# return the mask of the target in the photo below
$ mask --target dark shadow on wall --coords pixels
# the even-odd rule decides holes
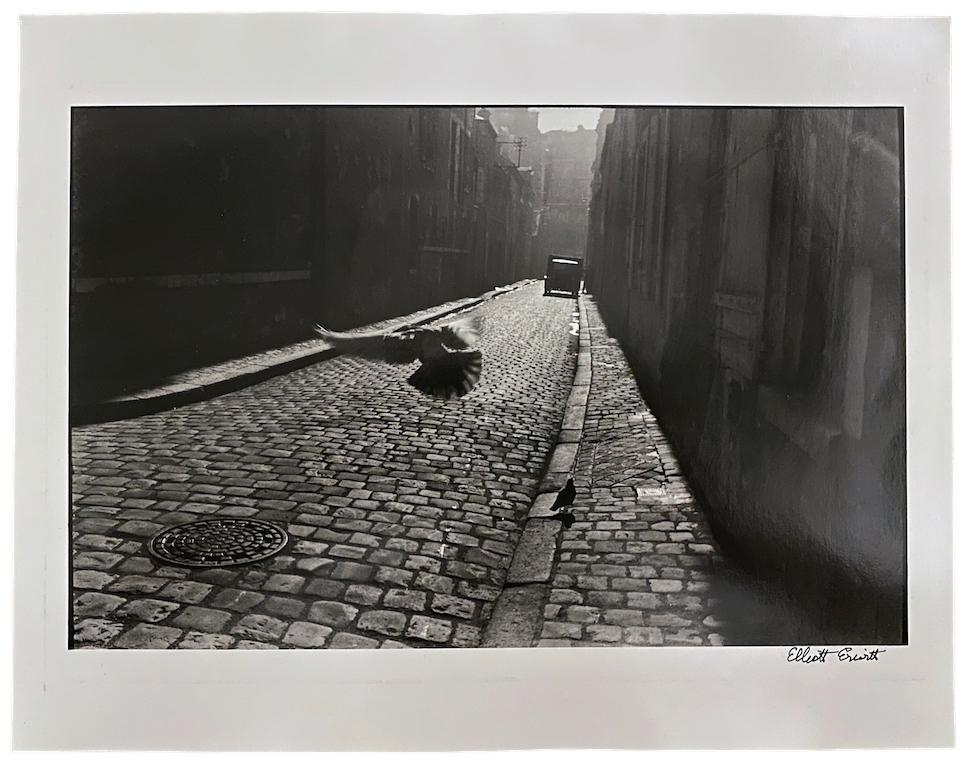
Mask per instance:
[[[610,331],[623,344],[644,396],[664,427],[725,551],[755,577],[780,586],[806,609],[828,642],[905,643],[907,638],[904,280],[900,109],[824,109],[619,108],[606,133],[593,190],[587,263],[595,275],[595,295]]]
[[[316,322],[338,330],[391,318],[531,276],[534,213],[531,171],[517,168],[498,152],[495,129],[485,111],[470,107],[334,107],[266,106],[74,107],[71,134],[70,377],[72,400],[108,397],[164,381],[171,374],[307,338]]]

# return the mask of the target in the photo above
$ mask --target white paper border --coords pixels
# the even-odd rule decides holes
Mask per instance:
[[[928,746],[951,743],[951,466],[947,22],[777,17],[545,17],[321,16],[256,14],[241,16],[135,16],[26,18],[23,25],[18,283],[15,742],[21,748],[314,749],[492,749],[554,747]],[[892,649],[875,665],[808,667],[785,664],[783,649],[568,649],[282,652],[67,652],[67,309],[69,105],[110,103],[330,103],[903,105],[906,173],[910,646]],[[588,57],[562,57],[574,38]]]

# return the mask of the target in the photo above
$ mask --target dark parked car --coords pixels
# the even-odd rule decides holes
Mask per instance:
[[[544,294],[557,293],[569,293],[575,297],[579,295],[583,270],[583,262],[581,258],[551,254],[548,258],[545,280]]]

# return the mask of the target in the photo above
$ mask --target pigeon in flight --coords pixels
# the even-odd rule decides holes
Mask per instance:
[[[439,326],[408,326],[397,331],[385,333],[339,333],[330,331],[317,325],[314,331],[340,352],[395,364],[407,364],[419,359],[422,364],[408,379],[408,383],[426,394],[443,399],[458,398],[468,393],[480,378],[482,363],[481,351],[475,349],[481,332],[481,319],[476,315]]]

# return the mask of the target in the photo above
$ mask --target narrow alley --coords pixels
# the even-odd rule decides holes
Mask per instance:
[[[305,648],[740,645],[907,641],[903,281],[899,216],[899,112],[891,109],[408,107],[317,107],[83,108],[74,116],[71,276],[72,646],[123,648]],[[313,326],[378,333],[473,315],[484,323],[465,360],[483,359],[483,376],[455,364],[441,341],[436,376],[457,376],[462,398],[429,398],[407,382],[416,369],[311,336]],[[578,491],[557,518],[544,505],[570,475]],[[149,162],[142,150],[147,136],[166,163]]]
[[[479,388],[460,401],[435,402],[406,386],[402,368],[342,356],[237,392],[165,413],[74,429],[74,479],[74,647],[273,648],[475,647],[480,643],[555,438],[574,370],[573,300],[543,296],[537,283],[482,304],[484,372]],[[730,641],[716,596],[727,585],[725,564],[656,421],[642,401],[624,355],[607,333],[592,300],[584,298],[590,325],[593,376],[577,469],[576,523],[564,532],[535,645],[717,645]],[[148,541],[166,528],[215,516],[270,522],[284,527],[290,543],[271,558],[247,567],[187,569],[159,562],[148,553]]]

